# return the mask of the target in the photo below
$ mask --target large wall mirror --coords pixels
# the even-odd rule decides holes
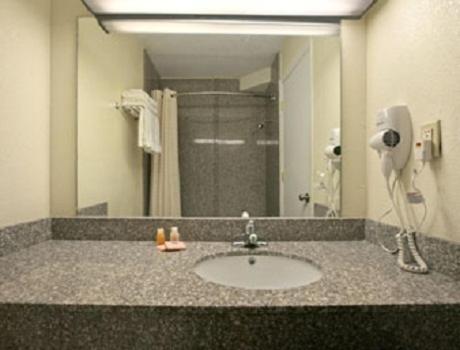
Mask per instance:
[[[78,214],[84,216],[105,215],[111,217],[142,216],[165,217],[240,217],[244,211],[255,217],[334,217],[341,215],[341,150],[340,143],[341,105],[340,36],[237,35],[211,34],[105,34],[94,18],[79,18],[78,35]]]

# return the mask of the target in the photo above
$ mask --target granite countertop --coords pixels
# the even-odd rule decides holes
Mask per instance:
[[[192,271],[195,263],[207,256],[229,252],[245,251],[240,248],[232,248],[228,242],[188,242],[186,251],[175,253],[159,253],[152,242],[140,242],[54,241],[50,240],[4,257],[0,258],[0,304],[106,305],[136,306],[245,307],[256,307],[260,306],[283,307],[418,305],[443,305],[460,304],[460,284],[441,274],[416,275],[401,271],[396,264],[395,257],[383,252],[380,248],[365,241],[335,242],[271,242],[269,246],[258,250],[297,256],[310,260],[321,267],[324,276],[318,281],[305,287],[283,290],[247,290],[217,285],[203,280]]]

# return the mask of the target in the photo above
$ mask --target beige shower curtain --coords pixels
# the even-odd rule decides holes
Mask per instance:
[[[176,93],[166,88],[164,91],[156,90],[152,92],[152,96],[157,103],[160,116],[161,153],[157,153],[153,154],[151,174],[152,178],[150,193],[150,215],[156,217],[181,217],[181,211],[180,182],[178,144],[178,126],[177,103]]]

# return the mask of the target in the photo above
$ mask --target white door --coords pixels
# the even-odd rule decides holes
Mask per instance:
[[[312,204],[307,203],[307,200],[300,200],[299,196],[311,195],[311,161],[312,156],[311,139],[311,88],[310,55],[307,50],[297,61],[283,82],[283,95],[284,99],[283,108],[282,154],[283,164],[284,162],[282,177],[282,200],[283,216],[288,217],[301,217],[312,216]]]

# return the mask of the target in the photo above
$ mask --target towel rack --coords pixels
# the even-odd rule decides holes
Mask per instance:
[[[139,118],[142,106],[133,104],[129,104],[120,102],[114,102],[113,104],[113,108],[114,108],[121,111],[122,110],[129,114],[135,118]]]

